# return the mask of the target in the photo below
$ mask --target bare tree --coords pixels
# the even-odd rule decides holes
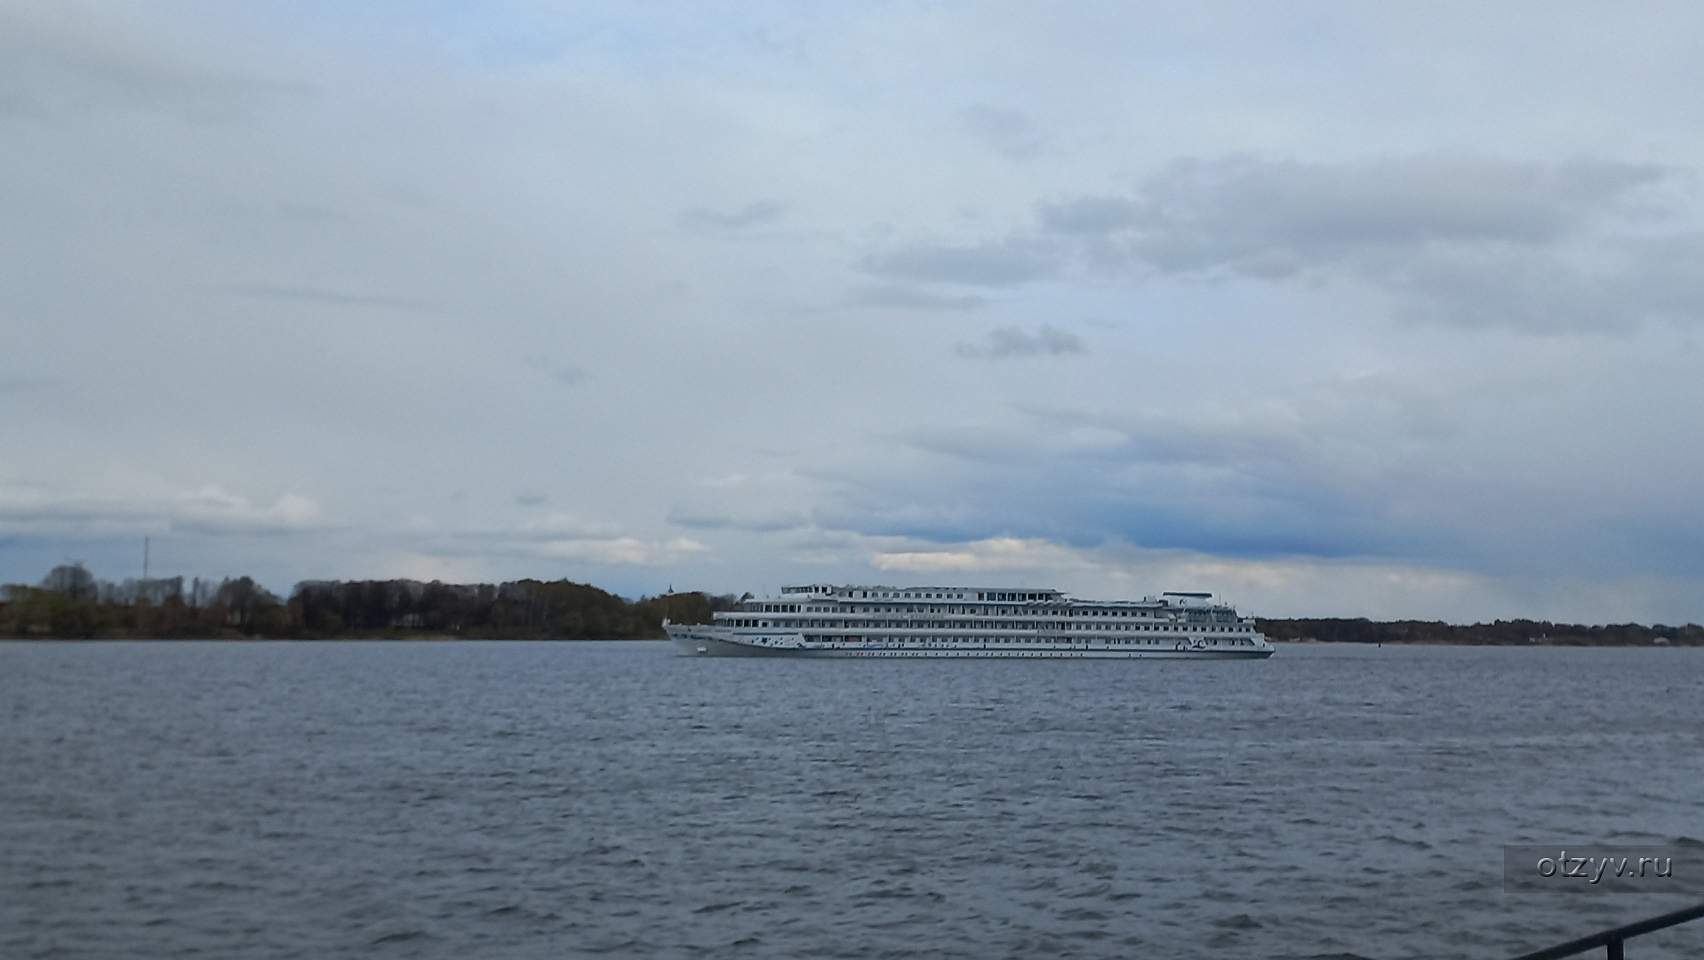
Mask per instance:
[[[42,583],[43,589],[63,594],[73,600],[94,599],[97,594],[98,586],[93,576],[83,565],[81,561],[74,561],[56,566],[47,574]]]

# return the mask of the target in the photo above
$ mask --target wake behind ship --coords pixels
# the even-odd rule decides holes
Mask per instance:
[[[736,609],[713,613],[713,624],[664,624],[665,632],[684,654],[710,656],[1058,658],[1137,659],[1259,659],[1271,656],[1274,649],[1249,617],[1240,617],[1232,606],[1213,602],[1209,593],[1170,592],[1138,601],[1094,601],[1072,598],[1057,590],[956,587],[907,587],[815,584],[784,587],[778,597],[744,599]]]

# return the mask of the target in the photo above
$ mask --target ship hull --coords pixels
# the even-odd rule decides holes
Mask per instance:
[[[705,656],[769,657],[789,655],[789,651],[756,646],[693,633],[678,633],[670,629],[670,640],[682,655]]]
[[[1272,649],[1217,649],[1180,642],[1167,647],[1158,644],[1150,648],[1114,648],[1090,644],[1060,645],[989,644],[985,645],[913,645],[898,641],[859,645],[811,643],[801,635],[773,635],[761,638],[742,637],[715,627],[669,624],[664,628],[680,654],[690,656],[747,657],[781,657],[823,659],[1124,659],[1200,660],[1249,660],[1270,658]]]

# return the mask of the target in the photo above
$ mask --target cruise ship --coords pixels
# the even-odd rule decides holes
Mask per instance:
[[[1057,590],[966,587],[913,587],[815,584],[784,587],[777,597],[743,599],[735,609],[715,612],[711,624],[664,623],[665,632],[684,654],[706,656],[1005,658],[1192,659],[1257,659],[1269,657],[1275,649],[1257,629],[1253,619],[1239,616],[1233,606],[1213,601],[1211,593],[1171,592],[1137,601],[1098,601],[1075,599]]]

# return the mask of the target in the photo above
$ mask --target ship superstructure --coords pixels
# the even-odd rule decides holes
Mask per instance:
[[[715,612],[713,624],[664,624],[669,637],[685,652],[697,655],[838,657],[975,657],[1256,659],[1270,656],[1274,649],[1249,618],[1202,592],[1167,592],[1140,600],[1104,601],[1076,599],[1054,589],[992,587],[844,585],[822,583],[785,587],[774,597],[743,599],[735,609]]]

